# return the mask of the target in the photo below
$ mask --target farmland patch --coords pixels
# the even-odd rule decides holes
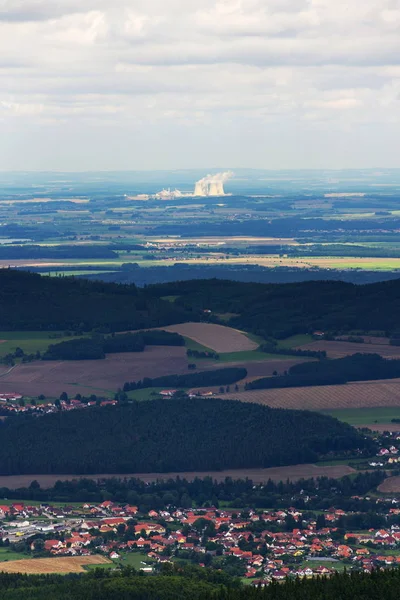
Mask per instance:
[[[175,332],[190,338],[203,345],[219,353],[228,352],[237,352],[254,350],[258,347],[257,343],[249,339],[246,334],[238,330],[220,325],[207,323],[185,323],[183,324],[173,325],[163,328],[168,331]]]
[[[257,390],[224,395],[225,398],[235,399],[247,402],[253,402],[267,405],[273,408],[280,408],[314,410],[325,410],[341,408],[382,407],[400,407],[400,379],[360,382],[354,382],[343,385],[320,386],[292,388]]]
[[[147,482],[154,482],[160,480],[174,479],[178,477],[189,480],[208,477],[219,482],[224,481],[227,476],[233,479],[243,479],[248,478],[257,483],[267,482],[270,478],[275,481],[296,481],[303,478],[307,478],[325,476],[339,478],[354,473],[355,469],[345,464],[333,465],[299,464],[290,466],[266,468],[232,469],[219,471],[173,472],[166,473],[112,474],[96,474],[88,475],[70,474],[59,474],[45,475],[41,474],[0,476],[0,487],[6,487],[10,489],[17,489],[21,487],[28,487],[33,480],[38,481],[42,488],[51,488],[58,480],[69,481],[83,477],[93,480],[120,478],[137,478]]]
[[[326,351],[328,357],[333,359],[340,358],[358,353],[373,354],[378,354],[385,358],[400,358],[400,346],[392,346],[384,343],[380,344],[371,342],[361,343],[338,341],[328,341],[320,340],[298,346],[300,350]]]
[[[60,573],[58,574],[71,573],[81,573],[85,571],[84,566],[89,565],[107,565],[112,562],[103,556],[99,555],[93,555],[89,556],[69,557],[40,558],[38,559],[25,559],[0,563],[0,571],[11,573],[41,574]]]

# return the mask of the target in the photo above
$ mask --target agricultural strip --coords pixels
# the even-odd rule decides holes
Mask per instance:
[[[290,466],[255,469],[237,469],[218,471],[190,472],[150,473],[128,474],[101,474],[85,475],[74,474],[68,475],[64,474],[44,475],[39,474],[4,476],[0,476],[0,487],[6,487],[10,489],[17,489],[21,487],[28,487],[33,480],[38,481],[43,489],[51,487],[59,480],[64,481],[78,479],[82,477],[93,480],[115,478],[137,478],[147,482],[153,482],[159,480],[165,480],[178,477],[190,480],[197,478],[211,477],[215,480],[221,482],[227,477],[234,479],[243,479],[247,477],[256,483],[266,482],[270,478],[275,481],[284,481],[288,480],[295,481],[305,478],[324,476],[339,478],[356,472],[353,468],[344,464],[329,466],[310,464],[299,464]]]
[[[236,399],[241,401],[258,403],[279,408],[314,410],[318,411],[339,408],[386,407],[400,407],[400,379],[349,383],[344,385],[338,385],[259,390],[225,394],[224,397],[228,399]]]
[[[400,358],[400,346],[392,346],[388,344],[368,343],[358,343],[339,341],[316,341],[299,346],[300,350],[326,351],[328,357],[333,359],[340,358],[358,353],[373,354],[378,354],[385,358]]]

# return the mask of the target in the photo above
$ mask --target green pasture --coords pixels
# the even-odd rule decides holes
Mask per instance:
[[[149,388],[145,388],[128,392],[127,395],[130,400],[143,401],[153,400],[159,397],[159,392],[166,388],[158,387],[151,387]]]
[[[48,345],[59,343],[66,340],[75,339],[75,336],[64,336],[62,332],[34,331],[0,331],[0,356],[15,352],[16,348],[19,347],[27,354],[35,353],[38,351],[43,352],[50,346]],[[53,338],[49,337],[50,335],[59,333],[61,337]]]
[[[162,300],[167,301],[171,303],[176,302],[174,301],[180,297],[177,295],[171,295],[169,296],[165,296],[161,297]]]
[[[400,406],[398,407],[384,407],[366,408],[338,409],[319,411],[322,412],[352,425],[362,425],[369,426],[375,424],[383,424],[390,423],[392,419],[400,419]]]
[[[294,335],[287,338],[283,340],[278,340],[278,348],[283,349],[290,349],[299,346],[307,344],[314,341],[313,336],[306,334],[297,334],[299,335]]]
[[[1,549],[0,547],[0,562],[13,561],[24,559],[32,558],[33,557],[29,554],[25,553],[21,553],[15,552],[6,547],[2,547]],[[16,528],[16,531],[18,531],[18,528]]]
[[[147,556],[147,554],[140,552],[131,552],[122,554],[118,562],[124,566],[130,566],[138,570],[147,566],[153,566],[157,562],[153,559]],[[146,562],[145,566],[142,562]]]

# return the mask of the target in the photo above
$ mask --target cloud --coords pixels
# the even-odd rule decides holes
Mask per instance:
[[[19,139],[27,128],[47,128],[48,136],[59,139],[62,126],[79,124],[79,132],[95,141],[92,126],[95,121],[107,140],[110,130],[130,132],[134,137],[147,131],[153,140],[176,129],[170,144],[176,149],[176,167],[189,156],[184,144],[192,144],[194,158],[202,152],[205,167],[208,154],[207,140],[214,139],[215,131],[221,131],[221,141],[213,145],[221,154],[219,164],[227,164],[222,153],[232,154],[227,145],[242,138],[262,156],[262,140],[276,134],[277,143],[300,143],[306,127],[330,132],[332,136],[351,130],[363,136],[366,127],[374,128],[375,141],[389,123],[393,138],[400,135],[399,85],[400,81],[400,8],[398,0],[334,0],[196,0],[27,0],[0,0],[0,120],[10,134]],[[379,143],[371,144],[371,156],[378,156]],[[242,165],[249,160],[248,151],[241,149]],[[7,165],[7,141],[3,137],[3,151]],[[286,137],[278,133],[288,129]],[[115,160],[110,149],[109,161]]]

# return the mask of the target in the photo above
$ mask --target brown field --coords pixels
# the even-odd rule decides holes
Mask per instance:
[[[70,361],[39,361],[17,365],[11,369],[7,367],[0,367],[0,393],[18,393],[30,397],[34,397],[43,394],[48,397],[57,397],[64,391],[72,397],[77,393],[85,394],[112,395],[127,381],[135,381],[148,377],[187,373],[188,362],[185,347],[147,347],[143,353],[132,353],[111,354],[104,360]],[[229,363],[207,360],[197,362],[197,371],[213,370],[231,366],[245,367],[248,372],[248,380],[271,375],[276,370],[279,374],[293,365],[308,359],[296,358],[292,360],[270,360]],[[235,330],[221,327],[235,334]],[[244,335],[238,332],[244,339],[252,344]]]
[[[318,410],[341,408],[380,407],[400,406],[400,379],[350,383],[343,385],[321,386],[294,388],[261,390],[224,394],[224,398],[235,399],[247,402],[252,402],[280,408]]]
[[[378,491],[384,493],[395,493],[400,492],[400,476],[393,476],[388,478],[383,482],[383,483],[378,486]]]
[[[29,486],[33,480],[38,481],[43,489],[51,487],[58,481],[73,480],[81,477],[94,480],[114,478],[127,478],[131,477],[138,478],[146,482],[153,482],[159,480],[179,477],[191,480],[198,478],[211,477],[217,481],[223,481],[227,477],[234,479],[242,479],[247,477],[257,483],[267,482],[269,478],[275,481],[298,480],[302,478],[324,476],[336,478],[355,472],[353,468],[347,465],[325,466],[310,464],[299,464],[290,466],[266,468],[235,469],[219,471],[187,472],[152,473],[126,474],[95,474],[91,475],[67,474],[43,475],[39,474],[25,475],[0,476],[0,487],[6,487],[10,489],[16,489]]]
[[[320,340],[300,346],[299,348],[303,350],[326,351],[329,358],[342,358],[342,357],[358,353],[375,353],[379,354],[385,358],[400,358],[400,346],[392,346],[386,343],[367,342],[363,344],[340,341],[328,341]]]
[[[357,428],[364,428],[366,427],[374,431],[382,432],[386,431],[395,432],[400,432],[400,424],[398,423],[394,423],[388,422],[390,423],[373,423],[367,424],[353,425]]]
[[[41,558],[39,559],[24,559],[0,563],[0,571],[11,573],[40,574],[44,574],[57,573],[61,574],[70,573],[80,573],[85,572],[84,565],[100,565],[109,564],[112,562],[103,556],[96,555],[90,556],[68,557]]]
[[[190,338],[199,343],[220,353],[229,352],[249,351],[254,350],[258,347],[258,344],[249,339],[244,333],[238,330],[220,325],[205,323],[185,323],[183,324],[173,325],[163,328],[168,331],[175,332]]]
[[[0,392],[18,392],[27,396],[36,396],[42,394],[51,397],[58,396],[64,391],[71,395],[78,393],[86,394],[104,391],[109,391],[113,393],[127,381],[139,380],[145,377],[155,377],[170,374],[182,374],[187,372],[187,364],[186,349],[182,347],[149,347],[142,353],[125,353],[108,355],[105,360],[69,361],[37,361],[32,363],[20,364],[8,373],[4,369],[4,374],[1,378]]]

